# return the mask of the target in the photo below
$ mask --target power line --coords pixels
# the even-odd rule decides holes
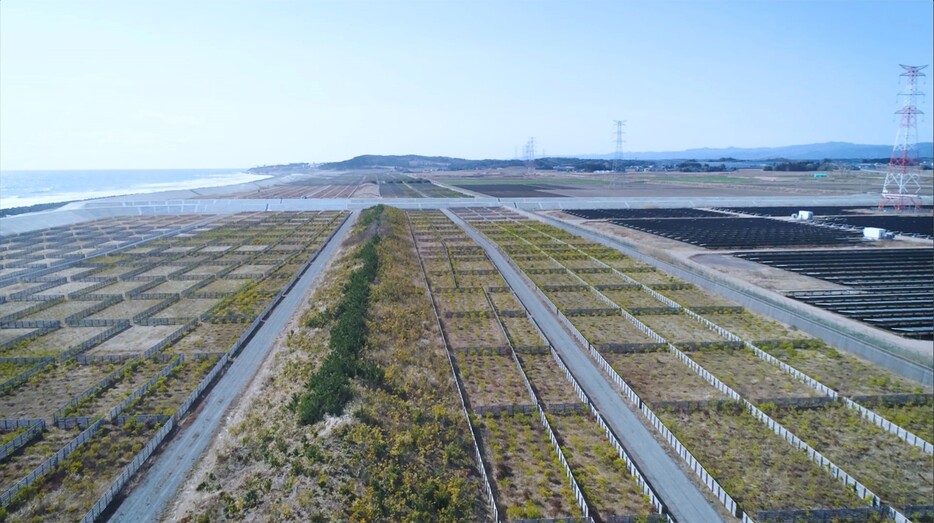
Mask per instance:
[[[525,160],[528,174],[534,172],[535,168],[535,138],[531,136],[525,146]]]
[[[623,128],[626,124],[626,120],[613,120],[616,127],[615,152],[614,156],[613,169],[614,172],[624,172],[625,169],[622,164],[623,156],[623,142],[624,144],[623,135],[624,133]]]
[[[902,107],[894,113],[900,116],[896,137],[882,190],[882,197],[879,204],[880,210],[890,205],[897,210],[901,210],[908,206],[920,209],[920,201],[918,194],[921,188],[919,177],[920,166],[918,161],[917,140],[917,119],[923,112],[917,107],[917,101],[924,96],[918,89],[919,79],[927,75],[920,71],[928,66],[912,66],[899,64],[904,70],[900,76],[904,79],[905,90],[899,94],[899,98],[903,103]]]

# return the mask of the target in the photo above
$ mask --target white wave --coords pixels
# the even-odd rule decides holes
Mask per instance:
[[[185,181],[171,182],[157,182],[133,185],[125,188],[115,189],[60,192],[49,194],[22,196],[5,196],[0,192],[0,209],[4,209],[41,204],[93,199],[136,194],[147,194],[168,191],[185,190],[243,184],[263,180],[272,177],[267,175],[258,175],[246,173],[231,173],[210,175]]]

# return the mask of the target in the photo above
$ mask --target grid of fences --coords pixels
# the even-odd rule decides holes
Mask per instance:
[[[180,297],[180,293],[167,292],[147,293],[149,292],[137,294],[135,297],[142,300],[166,300],[175,297]]]
[[[30,302],[42,302],[55,301],[60,300],[65,298],[65,295],[55,294],[29,294],[17,300],[13,300],[11,301]]]
[[[158,430],[154,436],[124,469],[111,484],[107,490],[90,509],[82,519],[80,523],[94,523],[105,510],[143,464],[173,429],[175,425],[173,419],[169,418],[167,422]]]
[[[172,318],[147,318],[141,321],[139,325],[152,326],[162,326],[183,325],[198,320],[188,317],[174,317]]]
[[[666,514],[650,514],[648,515],[639,516],[623,515],[611,515],[604,518],[604,523],[673,523],[673,520]]]
[[[642,490],[644,495],[648,497],[653,507],[671,523],[672,520],[666,508],[654,491],[651,486],[616,436],[607,424],[595,405],[577,381],[553,346],[549,343],[550,354],[564,373],[565,377],[572,385],[579,398],[588,406],[597,423],[603,431],[605,435],[626,465],[629,472],[636,480]],[[535,329],[545,338],[536,320],[529,315]],[[579,335],[576,329],[571,329],[572,334]],[[590,346],[591,351],[595,350]]]
[[[654,352],[667,347],[663,344],[659,343],[599,343],[594,346],[602,352],[617,353],[635,353]]]
[[[647,293],[672,308],[680,311],[736,345],[744,346],[752,350],[757,357],[776,366],[793,377],[830,398],[841,398],[847,407],[858,412],[863,418],[869,420],[877,426],[895,435],[906,442],[919,448],[927,454],[934,454],[934,445],[913,433],[887,420],[883,417],[853,400],[844,396],[840,396],[837,392],[811,377],[769,354],[750,342],[717,325],[694,311],[681,305],[656,291],[655,289],[674,290],[690,288],[690,284],[683,283],[657,284],[650,287],[635,281],[614,268],[610,268],[613,272],[622,277],[637,284]],[[636,326],[648,335],[649,329],[636,320]],[[630,320],[634,320],[626,311],[620,308]],[[592,258],[596,262],[602,264],[600,260]],[[551,237],[557,241],[561,240]]]
[[[518,346],[514,346],[514,351],[518,354],[548,354],[549,350],[549,345],[520,345]]]
[[[192,292],[186,291],[183,295],[187,297],[198,299],[220,299],[227,298],[237,293],[233,291],[228,292],[212,291],[202,291]]]
[[[229,353],[225,353],[216,363],[211,370],[202,380],[199,384],[179,407],[174,414],[173,418],[176,423],[187,413],[190,408],[199,398],[204,391],[213,384],[214,380],[216,379],[227,364],[230,358]]]
[[[473,446],[475,457],[477,463],[492,516],[493,522],[499,522],[500,518],[495,495],[489,477],[488,467],[484,459],[478,443],[477,431],[471,420],[466,397],[453,357],[450,351],[448,340],[443,328],[437,305],[435,302],[434,293],[430,293],[433,314],[442,339],[448,361],[461,405],[463,414],[469,429]],[[428,275],[422,259],[422,255],[411,224],[409,224],[409,231],[418,252],[417,256],[423,277],[428,279]]]
[[[5,357],[0,359],[0,363],[9,364],[36,364],[42,362],[46,360],[46,358],[40,357]]]
[[[131,324],[126,320],[118,320],[110,328],[78,344],[71,347],[58,356],[59,361],[80,355],[83,352],[88,350],[98,345],[124,331],[130,328]]]
[[[14,329],[37,328],[59,328],[62,323],[58,320],[43,320],[27,320],[5,321],[0,321],[0,329]]]
[[[256,273],[252,272],[236,273],[228,272],[225,276],[226,278],[231,279],[258,280],[266,277],[270,272],[271,274],[271,269],[265,271]]]
[[[98,418],[90,416],[73,416],[69,417],[59,418],[55,420],[54,425],[59,428],[64,429],[70,429],[76,427],[83,429],[87,428]]]
[[[146,293],[147,291],[156,287],[168,280],[164,277],[160,277],[160,278],[152,280],[140,286],[130,290],[125,293],[126,299],[132,299],[136,298],[142,294]]]
[[[139,414],[137,415],[132,415],[128,416],[120,415],[115,417],[112,421],[113,424],[118,425],[123,425],[129,422],[136,422],[150,427],[162,424],[173,418],[169,415],[159,415]]]
[[[477,346],[473,347],[465,347],[451,348],[452,351],[465,355],[490,355],[494,354],[501,355],[506,355],[510,353],[509,347],[505,346]]]
[[[843,482],[854,489],[859,497],[872,500],[873,506],[882,506],[881,500],[867,487],[841,469],[829,459],[806,443],[750,402],[740,396],[736,391],[729,387],[673,346],[669,344],[669,349],[697,373],[720,391],[732,398],[742,403],[749,412],[776,434],[780,436],[797,449],[804,450],[813,461],[830,472],[833,477]],[[908,521],[906,517],[891,507],[887,507],[888,514],[897,521]]]
[[[589,409],[605,435],[626,465],[629,472],[636,480],[645,495],[659,514],[653,515],[651,521],[665,521],[672,523],[672,519],[666,508],[620,442],[607,424],[593,403],[581,387],[550,342],[547,344],[553,357],[581,400]],[[506,255],[498,245],[494,243],[493,247],[501,252],[506,260],[523,280],[540,295],[545,296],[540,288],[529,279],[508,255]],[[582,342],[584,346],[589,346],[583,336],[556,307],[556,311],[563,322],[570,326],[570,332]],[[530,320],[533,326],[543,340],[547,339],[535,318],[526,311],[523,311]],[[528,389],[533,396],[532,388],[513,351],[514,357]],[[625,521],[631,516],[614,516],[622,519],[615,521]],[[642,518],[645,516],[633,516],[633,518]],[[548,425],[549,433],[553,435]],[[464,224],[465,230],[469,227]],[[544,420],[544,411],[541,415]],[[520,301],[520,306],[525,307]],[[557,446],[556,440],[552,441]],[[585,515],[590,513],[585,510]],[[595,350],[590,346],[591,351]]]
[[[546,303],[551,303],[557,316],[561,322],[583,347],[587,347],[592,357],[604,371],[642,413],[682,459],[731,514],[742,519],[744,523],[752,520],[741,509],[735,501],[658,418],[633,390],[563,313],[548,298],[544,291],[528,277],[498,245],[494,244],[507,262],[520,276]],[[666,344],[665,340],[651,330],[626,311],[616,306],[627,319],[643,332],[658,343]],[[613,303],[601,293],[597,293],[603,300]],[[668,343],[669,349],[674,348]]]
[[[44,420],[40,419],[16,418],[11,418],[9,419],[0,419],[0,430],[7,431],[24,427],[29,427],[40,422],[44,424]]]
[[[65,324],[72,326],[78,326],[80,321],[107,308],[123,301],[123,297],[118,295],[100,302],[92,306],[77,312],[65,318]]]
[[[34,295],[57,286],[67,283],[67,279],[63,278],[56,278],[50,281],[47,281],[38,286],[27,289],[9,294],[8,298],[12,301],[25,301],[30,295]]]
[[[21,310],[12,313],[0,318],[0,321],[15,321],[56,305],[65,301],[63,296],[55,298],[57,299],[40,301]]]
[[[111,409],[106,416],[106,419],[113,420],[129,405],[146,393],[159,379],[167,375],[184,360],[183,356],[179,355],[171,360],[169,363],[148,381]]]
[[[646,335],[660,343],[666,344],[669,350],[680,360],[721,392],[744,405],[745,409],[776,434],[780,436],[796,448],[805,451],[813,461],[830,472],[833,477],[852,487],[862,499],[871,499],[874,507],[884,506],[878,496],[827,458],[803,441],[718,379],[678,349],[626,311],[620,307],[621,314]],[[730,512],[746,521],[752,520],[708,472],[667,428],[651,410],[586,340],[567,318],[555,307],[556,312],[559,318],[581,342],[583,346],[589,346],[591,353],[602,367],[641,411],[650,422],[662,435],[702,481]],[[887,513],[899,523],[908,520],[903,514],[891,507],[885,506]],[[547,300],[547,296],[538,288],[537,292]]]
[[[109,318],[102,318],[96,319],[84,319],[78,320],[69,326],[76,327],[106,327],[119,325],[127,321],[123,319]]]
[[[148,308],[132,317],[132,321],[137,324],[140,324],[144,319],[156,314],[181,300],[180,297],[177,293],[171,295],[171,297]]]
[[[478,415],[489,415],[495,417],[500,416],[504,414],[511,415],[519,413],[526,414],[531,414],[535,409],[534,405],[530,404],[515,404],[511,405],[475,405],[471,407],[474,413]]]
[[[150,263],[137,266],[138,267],[126,273],[122,274],[118,277],[121,281],[150,281],[151,278],[136,279],[136,277],[141,274],[148,271],[157,266],[157,263]],[[125,262],[121,263],[117,263],[118,266],[122,265],[131,266],[130,262]]]
[[[789,510],[756,511],[756,522],[761,523],[796,523],[802,521],[806,521],[810,523],[835,523],[841,521],[853,523],[878,521],[880,515],[884,516],[886,511],[881,507],[865,507],[861,508],[835,509]]]
[[[791,324],[808,333],[825,339],[886,368],[931,386],[932,374],[929,368],[922,367],[909,353],[883,341],[834,324],[823,318],[801,311],[792,309],[782,302],[738,286],[732,282],[678,262],[661,260],[640,252],[632,245],[617,239],[611,239],[587,229],[545,216],[518,211],[533,219],[573,233],[651,265],[650,271],[657,267],[707,289],[712,289],[753,310]],[[892,355],[900,356],[899,360],[891,359]]]
[[[165,348],[173,344],[197,326],[197,320],[188,320],[184,325],[167,336],[149,348],[140,355],[131,353],[121,354],[87,355],[80,354],[76,355],[76,360],[81,364],[87,364],[93,362],[119,363],[138,358],[148,359],[154,356],[160,352]]]
[[[39,327],[32,331],[10,339],[0,344],[0,352],[27,340],[38,337],[58,329],[61,325],[56,322],[48,322],[45,326]],[[8,327],[11,328],[36,328],[34,327]]]
[[[64,421],[60,425],[59,421],[72,417],[65,416],[65,412],[71,408],[80,404],[84,399],[98,395],[112,385],[121,377],[128,366],[123,366],[112,372],[71,399],[64,405],[53,413],[52,419],[55,424],[61,428],[70,428],[63,425],[68,422]]]
[[[0,494],[0,507],[5,507],[9,505],[17,493],[24,488],[32,485],[35,481],[54,469],[56,467],[81,445],[88,441],[100,428],[103,423],[103,419],[99,419],[83,431],[75,438],[42,463],[2,494]]]
[[[274,308],[295,285],[334,235],[339,227],[334,227],[325,241],[302,266],[299,271],[255,319],[227,353],[223,354],[210,371],[171,417],[161,416],[136,416],[131,418],[141,420],[146,423],[165,423],[147,445],[133,459],[81,521],[92,522],[103,513],[115,497],[190,408],[220,375],[231,358],[247,344],[263,321],[268,318]],[[75,439],[0,497],[0,506],[7,506],[17,492],[43,475],[64,459],[78,446],[87,441],[101,426],[103,419],[98,419]],[[160,378],[168,373],[184,359],[184,355],[178,355],[158,374],[114,408],[109,411],[107,419],[119,422],[127,421],[119,414],[129,404],[141,396]],[[148,350],[143,357],[150,357],[177,340],[196,325],[196,321],[191,321]],[[103,333],[83,344],[90,345],[85,350],[129,327],[129,322],[121,319],[121,323],[112,327],[113,334]],[[19,423],[23,420],[7,420],[13,423]],[[38,365],[33,371],[42,370]],[[44,364],[54,361],[50,358]]]
[[[108,282],[108,284],[118,281],[118,277],[112,276],[96,275],[92,273],[91,274],[85,275],[80,278],[80,281],[97,282]],[[97,272],[102,271],[106,268],[102,267],[94,271]]]
[[[0,277],[0,286],[11,283],[26,275],[33,277],[49,274],[78,263],[82,260],[106,254],[111,254],[137,245],[148,241],[170,236],[196,228],[213,219],[213,217],[180,225],[176,224],[164,227],[149,228],[143,227],[131,236],[121,235],[119,246],[113,247],[105,247],[99,248],[89,253],[75,253],[63,255],[64,260],[54,263],[37,267],[33,264],[25,264],[21,262],[14,262],[19,267],[25,267],[25,270]],[[105,233],[101,232],[89,235],[81,235],[81,242],[88,242],[94,237],[107,238]],[[78,236],[73,231],[65,230],[61,241],[65,241],[66,236],[69,241]],[[32,251],[41,250],[44,246],[38,245]],[[93,281],[94,276],[87,276],[85,281]],[[28,237],[33,233],[23,233],[14,236],[26,235]],[[45,241],[52,241],[51,238],[46,237]],[[5,267],[10,267],[11,263],[6,263]],[[39,259],[39,256],[35,256],[31,259]]]
[[[67,295],[68,299],[73,300],[81,299],[87,295],[91,295],[96,291],[105,287],[117,281],[116,278],[111,277],[102,279],[90,286],[77,291],[72,292]]]
[[[143,358],[149,358],[171,345],[183,337],[197,326],[197,322],[195,320],[191,320],[178,329],[177,329],[157,343],[146,350],[143,354]]]
[[[104,294],[92,293],[69,298],[75,301],[97,301],[110,300],[118,297],[122,298],[124,294]]]
[[[686,314],[732,342],[740,343],[752,351],[759,358],[778,367],[788,374],[828,397],[841,399],[847,407],[859,413],[863,418],[912,445],[917,447],[927,454],[934,454],[934,445],[924,439],[888,420],[850,398],[843,396],[824,384],[767,353],[752,343],[745,340],[688,309],[683,309]]]
[[[627,312],[621,309],[623,315],[642,332],[659,342],[667,345],[669,351],[722,393],[735,400],[741,402],[748,411],[767,427],[797,448],[805,451],[814,462],[828,470],[833,477],[854,488],[860,497],[873,499],[873,506],[880,506],[881,502],[878,497],[868,489],[762,411],[746,400],[678,349]],[[708,472],[664,425],[654,413],[625,382],[591,345],[591,354],[600,358],[600,365],[624,391],[653,425],[723,504],[732,513],[746,521],[751,519]],[[893,509],[889,508],[896,520],[903,516]],[[569,321],[563,320],[573,329]]]
[[[549,404],[543,403],[544,410],[549,413],[559,414],[570,413],[576,413],[583,414],[587,412],[587,404],[583,402],[575,402],[573,403],[555,403]]]
[[[216,275],[211,275],[207,277],[202,279],[201,279],[195,284],[181,292],[181,296],[186,298],[201,297],[199,296],[195,296],[199,290],[205,287],[217,279]]]
[[[0,420],[0,426],[5,430],[9,430],[24,427],[28,427],[26,431],[18,435],[13,439],[0,446],[0,460],[4,459],[40,435],[46,429],[45,419],[28,419],[6,420]]]
[[[568,479],[570,487],[585,519],[590,521],[590,514],[591,508],[584,495],[568,463],[563,451],[543,409],[542,404],[534,390],[519,360],[514,351],[511,351],[512,358],[522,379],[534,407],[537,411],[541,423],[547,434],[555,452],[556,453]],[[504,336],[507,336],[505,329],[497,316],[497,323],[502,331]],[[493,308],[493,304],[487,294],[487,299]]]
[[[14,388],[27,381],[31,377],[41,371],[47,366],[51,364],[55,361],[54,358],[46,358],[37,363],[36,365],[0,384],[0,393]]]

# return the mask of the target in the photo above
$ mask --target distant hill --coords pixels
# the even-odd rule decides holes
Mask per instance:
[[[493,159],[475,160],[438,156],[403,155],[399,156],[387,155],[362,155],[351,159],[339,162],[323,163],[319,167],[323,169],[343,170],[371,168],[388,168],[422,170],[430,169],[449,170],[484,169],[502,167],[512,167],[524,165],[520,160],[499,160]]]
[[[798,162],[806,160],[819,162],[824,159],[837,160],[874,160],[885,162],[890,156],[892,147],[888,145],[865,145],[840,142],[759,148],[706,148],[661,152],[626,152],[623,164],[629,168],[640,168],[656,165],[686,167],[684,160],[717,163],[721,166],[703,164],[696,167],[701,170],[726,170],[741,167],[747,162],[758,162],[774,164],[784,161]],[[337,170],[349,170],[378,168],[404,171],[492,169],[523,166],[524,162],[520,160],[491,159],[473,160],[441,156],[399,155],[362,155],[347,160],[316,165],[301,163],[255,167],[248,172],[267,174],[308,173],[316,169]],[[611,169],[613,154],[536,158],[536,168],[544,170],[563,170],[594,171]],[[926,160],[934,157],[934,142],[918,143],[919,157]]]
[[[296,163],[273,165],[266,165],[250,168],[247,172],[252,174],[283,175],[301,173],[309,173],[314,169],[314,165],[304,162]]]
[[[797,145],[778,147],[746,148],[703,148],[678,151],[648,152],[626,152],[624,156],[628,159],[649,160],[686,159],[705,160],[717,160],[721,158],[732,158],[738,160],[760,160],[777,159],[802,160],[842,159],[887,158],[891,155],[892,145],[870,145],[841,142],[829,142],[825,143]],[[918,143],[918,153],[920,158],[934,158],[934,142]],[[614,157],[613,153],[598,155],[584,155],[580,157],[610,159]]]
[[[507,160],[493,159],[475,160],[447,157],[430,157],[415,155],[393,156],[363,155],[345,161],[319,164],[320,169],[345,170],[376,168],[391,168],[401,171],[410,171],[441,170],[448,171],[490,169],[516,167],[521,167],[526,164],[520,160]],[[547,157],[535,159],[536,170],[573,170],[590,172],[611,169],[613,162],[608,160],[592,159]],[[655,163],[636,160],[625,160],[624,167],[642,167]]]

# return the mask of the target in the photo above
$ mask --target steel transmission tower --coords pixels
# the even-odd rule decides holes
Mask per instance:
[[[527,172],[530,173],[534,172],[535,168],[535,138],[531,136],[525,146],[525,160],[527,168]]]
[[[613,120],[616,127],[615,142],[615,150],[613,168],[613,172],[624,172],[624,168],[622,164],[623,154],[623,128],[626,123],[626,120]]]
[[[899,95],[899,100],[903,102],[902,106],[895,114],[900,115],[898,129],[882,190],[882,197],[879,204],[880,210],[890,205],[898,211],[910,206],[920,209],[920,200],[918,194],[921,188],[919,180],[920,169],[917,152],[917,124],[918,116],[924,114],[917,106],[918,99],[924,96],[918,90],[919,78],[927,76],[920,71],[928,66],[899,65],[904,69],[900,76],[904,78],[905,88]]]

